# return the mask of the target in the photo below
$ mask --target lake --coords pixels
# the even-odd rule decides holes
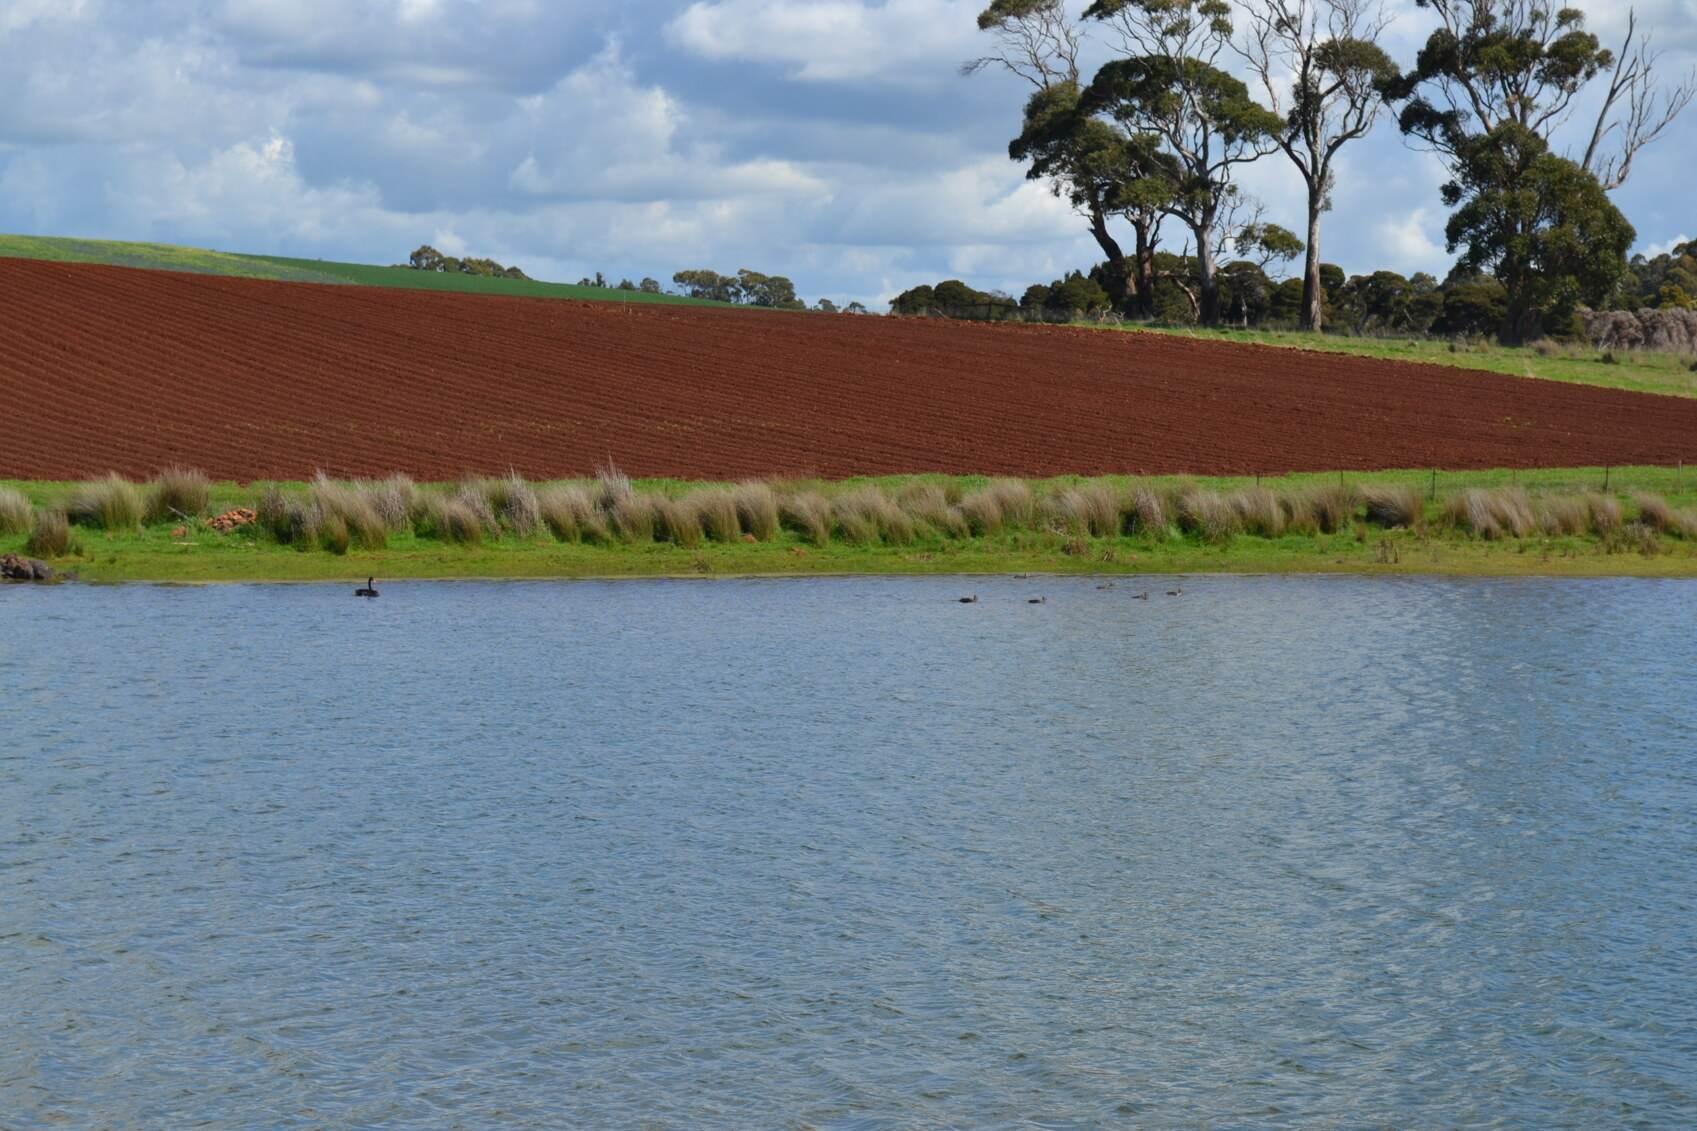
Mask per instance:
[[[383,583],[379,601],[355,601],[348,586],[0,588],[0,1127],[491,1127],[1690,1126],[1697,1122],[1697,584],[1676,581],[1227,578],[881,579],[593,583]]]

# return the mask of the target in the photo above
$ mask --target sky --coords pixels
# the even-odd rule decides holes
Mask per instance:
[[[590,274],[666,280],[681,268],[748,269],[791,276],[803,298],[882,305],[907,286],[953,277],[1014,293],[1100,258],[1081,219],[1005,155],[1028,90],[1006,73],[962,77],[959,64],[987,49],[974,17],[986,0],[0,0],[0,232],[152,241],[357,262],[400,263],[419,244],[518,264],[535,277],[569,282]],[[1446,272],[1442,166],[1383,121],[1372,137],[1343,150],[1323,257],[1352,271]],[[1616,199],[1651,254],[1697,232],[1690,182],[1697,162],[1697,108],[1644,155]],[[1642,0],[1637,8],[1675,72],[1697,65],[1697,0]],[[1275,154],[1243,175],[1273,221],[1300,228],[1304,190],[1291,165]],[[1394,18],[1381,43],[1407,66],[1431,22],[1410,0],[1385,0]],[[1612,41],[1624,27],[1625,5],[1590,0],[1591,28]]]

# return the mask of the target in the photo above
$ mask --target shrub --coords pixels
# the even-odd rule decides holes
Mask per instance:
[[[1240,526],[1247,533],[1266,538],[1275,538],[1283,534],[1286,526],[1286,516],[1280,500],[1271,490],[1259,487],[1240,489],[1231,493],[1226,501],[1236,515]]]
[[[206,512],[210,497],[210,482],[205,475],[197,471],[173,468],[161,472],[150,482],[146,508],[146,519],[150,524],[177,518],[188,520],[201,516]]]
[[[1307,493],[1315,524],[1322,533],[1331,534],[1344,530],[1353,521],[1359,502],[1358,492],[1353,488],[1341,484],[1314,488]]]
[[[1045,508],[1052,523],[1067,533],[1106,537],[1118,536],[1121,529],[1122,501],[1111,483],[1093,482],[1063,489],[1046,500]]]
[[[610,464],[596,470],[596,500],[598,508],[610,514],[619,504],[627,500],[636,493],[630,479]]]
[[[874,485],[869,484],[837,497],[832,504],[833,516],[846,541],[858,543],[872,543],[880,540],[893,545],[910,544],[916,536],[916,526],[912,517]]]
[[[605,541],[608,535],[605,521],[595,508],[591,491],[583,485],[570,484],[545,487],[538,494],[538,506],[542,521],[556,539],[562,542]]]
[[[1006,519],[1001,500],[995,492],[986,488],[966,494],[959,505],[959,512],[964,518],[969,531],[972,535],[980,537],[995,535],[1003,529]]]
[[[1536,532],[1539,527],[1529,496],[1520,487],[1494,490],[1471,488],[1451,497],[1445,506],[1445,519],[1452,526],[1469,531],[1480,538],[1492,540],[1506,536],[1524,538]]]
[[[737,500],[732,492],[723,488],[704,488],[694,491],[685,497],[684,504],[693,509],[703,534],[709,539],[717,542],[726,543],[738,541],[743,531]]]
[[[830,541],[832,529],[832,509],[830,501],[816,492],[807,491],[785,496],[780,505],[780,517],[783,526],[818,546],[826,546]]]
[[[65,511],[57,509],[47,509],[36,514],[25,548],[27,554],[41,558],[61,558],[69,553],[72,543],[70,527]]]
[[[65,507],[66,516],[71,522],[112,532],[133,531],[140,525],[144,511],[142,495],[137,487],[114,473],[101,480],[80,485],[72,493]]]
[[[661,540],[671,542],[683,548],[698,548],[703,540],[703,529],[695,508],[686,502],[661,496],[651,498],[656,522],[657,535]]]
[[[31,529],[34,519],[34,508],[27,497],[15,489],[0,487],[0,535],[9,535],[22,533]]]
[[[500,521],[481,480],[469,478],[461,482],[453,497],[458,502],[470,513],[474,516],[484,532],[491,536],[499,537],[501,527]]]
[[[1423,522],[1425,507],[1420,490],[1409,486],[1370,485],[1361,489],[1360,496],[1365,508],[1366,521],[1378,527],[1417,529]]]
[[[1662,496],[1641,493],[1633,496],[1640,522],[1651,530],[1661,533],[1676,530],[1680,525],[1678,515]]]
[[[777,496],[770,486],[757,482],[746,482],[737,486],[733,493],[739,523],[743,533],[751,535],[760,541],[768,541],[776,537],[780,528],[779,506]]]

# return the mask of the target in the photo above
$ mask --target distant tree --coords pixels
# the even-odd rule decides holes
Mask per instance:
[[[638,288],[641,293],[650,294],[661,294],[661,284],[656,280],[650,277],[644,277],[639,284]]]
[[[863,304],[858,301],[851,301],[844,309],[844,313],[853,314],[865,314],[869,313],[868,308]]]
[[[785,276],[769,275],[743,268],[738,270],[737,285],[743,301],[756,306],[779,309],[805,309],[805,305],[797,299],[793,282]]]
[[[740,297],[738,278],[721,275],[709,269],[693,269],[677,272],[673,277],[673,282],[684,289],[684,293],[691,298],[723,302],[738,302]]]
[[[1460,252],[1459,268],[1490,273],[1506,288],[1507,302],[1498,340],[1516,346],[1541,336],[1549,328],[1568,325],[1578,304],[1598,306],[1607,300],[1627,270],[1626,256],[1637,232],[1610,200],[1598,180],[1575,162],[1556,156],[1536,133],[1512,123],[1458,146],[1454,161],[1455,181],[1445,187],[1445,202],[1457,208],[1446,226],[1447,249]]]
[[[985,301],[986,297],[957,278],[938,283],[934,289],[934,305],[947,312],[951,310],[964,310]]]
[[[1042,312],[1047,306],[1051,291],[1049,286],[1041,284],[1033,284],[1025,290],[1020,300],[1020,307],[1027,312]]]
[[[443,269],[444,258],[443,254],[430,245],[423,245],[412,253],[408,261],[408,266],[416,270],[436,272]]]
[[[891,302],[891,313],[901,315],[916,315],[928,313],[937,304],[934,287],[923,284],[900,293]]]
[[[617,285],[615,289],[627,292],[636,292],[638,289],[637,284],[627,278],[623,278]]]
[[[1444,287],[1442,315],[1432,327],[1433,332],[1450,336],[1475,337],[1493,333],[1501,326],[1507,311],[1507,292],[1501,283],[1489,277],[1469,277],[1462,273],[1452,273],[1452,278]]]
[[[1249,20],[1249,35],[1241,51],[1266,93],[1271,110],[1284,117],[1283,127],[1273,133],[1274,140],[1297,168],[1306,185],[1308,223],[1301,327],[1320,330],[1324,320],[1324,290],[1319,272],[1321,214],[1330,209],[1334,160],[1343,146],[1369,134],[1378,116],[1389,84],[1400,76],[1393,62],[1376,42],[1388,24],[1379,0],[1260,0],[1242,6]]]
[[[839,309],[833,301],[826,298],[820,298],[815,305],[814,310],[821,313],[838,313]]]

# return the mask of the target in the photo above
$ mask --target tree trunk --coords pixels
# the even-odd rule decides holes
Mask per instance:
[[[1205,326],[1218,326],[1221,320],[1220,299],[1215,252],[1212,243],[1212,223],[1194,226],[1193,230],[1197,243],[1197,251],[1199,303],[1199,322]]]
[[[1155,314],[1154,218],[1141,215],[1133,220],[1136,236],[1135,314],[1140,318],[1153,321]]]
[[[1106,217],[1100,208],[1093,208],[1091,215],[1091,231],[1107,260],[1107,291],[1115,310],[1128,310],[1130,294],[1130,282],[1122,249],[1108,229]]]
[[[1324,292],[1320,269],[1321,212],[1322,194],[1311,186],[1308,207],[1308,227],[1301,321],[1301,328],[1306,331],[1321,332],[1324,322]]]

